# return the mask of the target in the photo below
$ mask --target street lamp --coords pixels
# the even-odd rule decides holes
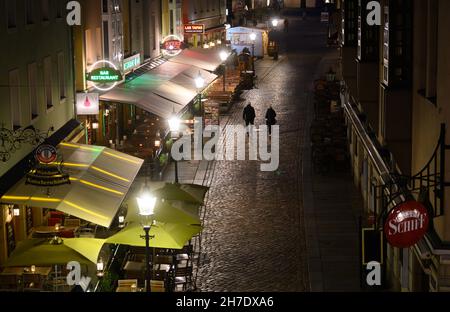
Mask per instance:
[[[156,204],[156,198],[149,193],[145,192],[139,196],[141,197],[137,197],[137,201],[139,210],[139,214],[143,217],[143,223],[142,221],[143,228],[145,232],[145,236],[144,236],[146,244],[146,288],[147,292],[151,292],[150,280],[151,280],[150,250],[150,239],[154,237],[149,235],[149,233],[153,222],[152,217],[154,213],[154,209]]]
[[[229,56],[229,53],[226,51],[221,51],[220,54],[220,58],[223,63],[223,92],[227,91],[226,90],[226,72],[227,68],[226,67],[226,63],[225,63]]]
[[[250,35],[250,39],[252,43],[252,66],[253,76],[256,76],[255,71],[254,59],[255,57],[255,47],[256,33],[252,32]]]
[[[181,121],[178,117],[174,114],[168,121],[171,134],[171,137],[174,142],[178,139]],[[172,153],[171,153],[175,166],[175,183],[179,183],[178,170],[178,164],[177,160],[173,157]]]
[[[277,27],[279,22],[278,19],[273,19],[272,21],[272,25],[273,27]]]
[[[202,93],[201,93],[203,89],[205,84],[205,80],[202,76],[200,71],[199,71],[197,76],[195,79],[195,84],[197,89],[199,102],[200,107],[202,114],[202,119],[203,117],[203,112],[202,97]]]

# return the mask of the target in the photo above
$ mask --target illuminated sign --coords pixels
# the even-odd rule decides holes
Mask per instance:
[[[92,65],[89,72],[86,76],[87,80],[93,83],[95,88],[101,91],[108,91],[115,87],[117,83],[123,80],[123,76],[119,69],[111,62],[107,60],[100,60]]]
[[[202,24],[186,24],[188,25],[184,25],[184,33],[187,34],[203,34],[205,30],[205,26]]]
[[[126,74],[127,73],[140,66],[141,65],[141,61],[140,54],[137,54],[128,58],[124,59],[123,64],[123,70]]]
[[[171,35],[163,39],[161,47],[164,55],[171,57],[178,55],[182,50],[183,41],[178,37],[174,35]]]
[[[98,115],[99,113],[99,97],[98,93],[77,93],[76,98],[76,103],[77,115]]]
[[[409,201],[399,205],[390,211],[389,215],[387,217],[384,228],[384,232],[388,241],[392,246],[400,248],[408,248],[414,245],[424,237],[428,229],[429,221],[429,215],[426,207],[422,204],[416,201]]]
[[[53,162],[56,161],[57,157],[57,151],[55,147],[51,145],[45,144],[39,146],[36,150],[35,154],[35,158],[41,163],[48,164]]]
[[[87,79],[88,81],[97,82],[108,83],[121,81],[122,80],[122,76],[121,72],[117,70],[112,68],[104,67],[105,68],[100,68],[96,69],[89,73]]]

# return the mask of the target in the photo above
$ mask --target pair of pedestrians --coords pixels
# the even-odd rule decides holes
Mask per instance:
[[[246,124],[246,128],[250,125],[254,126],[254,121],[256,117],[256,115],[255,110],[251,104],[250,102],[244,109],[243,114],[243,118]],[[277,123],[276,118],[276,113],[272,107],[271,105],[267,110],[266,113],[265,117],[266,121],[266,125],[268,126],[269,131],[269,135],[271,135],[272,130],[272,126],[276,124]]]

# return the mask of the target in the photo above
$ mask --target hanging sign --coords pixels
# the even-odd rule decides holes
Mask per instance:
[[[77,115],[98,115],[99,113],[99,94],[97,93],[77,93],[76,100]]]
[[[86,80],[92,82],[95,88],[101,91],[108,91],[114,88],[117,84],[119,82],[123,80],[123,76],[120,70],[116,66],[116,65],[111,62],[107,60],[100,60],[95,63],[91,66],[89,71],[86,76]]]
[[[163,39],[161,47],[162,49],[163,54],[166,56],[172,57],[178,55],[182,50],[182,44],[183,44],[182,40],[178,37],[174,35],[170,35]]]
[[[126,73],[130,72],[141,65],[141,61],[140,54],[136,54],[136,55],[130,57],[123,60],[123,71]]]
[[[35,157],[38,162],[45,164],[49,164],[55,162],[57,158],[57,150],[54,146],[47,144],[42,144],[36,149],[35,153]]]
[[[408,201],[394,208],[389,214],[384,226],[384,232],[387,240],[392,246],[400,248],[407,248],[416,244],[427,232],[429,223],[429,217],[428,212],[424,205],[416,201]]]
[[[184,27],[184,33],[187,34],[203,34],[205,30],[205,25],[203,24],[185,24]]]

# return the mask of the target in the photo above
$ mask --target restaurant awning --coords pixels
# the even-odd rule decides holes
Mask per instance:
[[[200,73],[205,80],[205,87],[217,77],[217,76],[194,66],[178,63],[167,62],[155,68],[130,81],[116,87],[112,90],[100,96],[101,100],[135,105],[162,118],[169,118],[174,111],[177,113],[193,100],[197,94],[197,90],[195,86],[195,77]]]
[[[220,56],[218,51],[214,49],[204,49],[196,48],[194,49],[187,49],[183,50],[180,54],[170,59],[168,63],[170,62],[194,66],[211,72],[215,71],[222,63]]]
[[[71,184],[51,187],[48,195],[46,187],[41,187],[25,184],[25,177],[1,197],[1,203],[25,205],[31,207],[52,208],[102,226],[109,227],[142,165],[143,160],[104,147],[67,143],[58,144],[59,153],[64,161],[53,165],[61,164],[64,171],[70,175]]]

